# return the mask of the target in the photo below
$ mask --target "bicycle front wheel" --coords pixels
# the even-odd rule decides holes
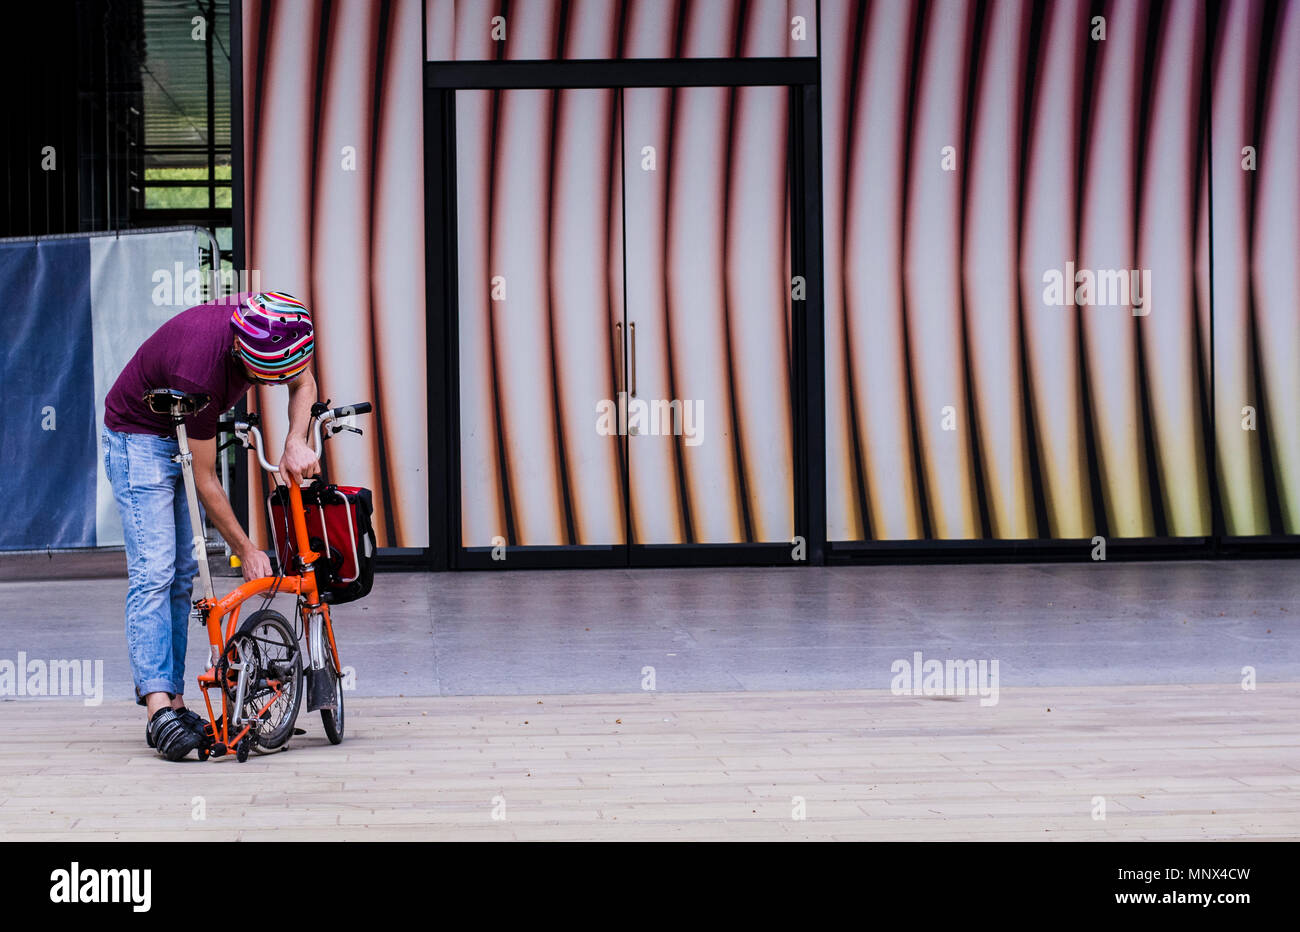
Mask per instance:
[[[334,688],[335,708],[321,708],[322,723],[328,739],[333,746],[341,743],[344,733],[344,698],[343,677],[341,671],[336,669],[333,651],[325,649],[325,667],[314,675],[334,676]],[[326,635],[332,634],[332,620],[325,622],[331,626]]]

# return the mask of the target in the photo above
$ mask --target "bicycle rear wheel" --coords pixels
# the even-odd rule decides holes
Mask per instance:
[[[246,618],[232,639],[234,649],[233,654],[247,669],[246,690],[242,713],[245,719],[254,717],[270,703],[250,733],[255,750],[273,750],[283,745],[293,733],[294,724],[301,704],[303,672],[301,651],[292,627],[284,616],[270,609],[262,609]],[[272,682],[278,682],[279,696]]]

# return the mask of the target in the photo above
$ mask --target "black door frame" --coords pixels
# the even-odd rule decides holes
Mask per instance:
[[[824,337],[820,96],[820,68],[818,58],[795,58],[425,62],[424,121],[428,415],[430,569],[463,569],[822,564],[826,542]],[[457,90],[682,87],[694,86],[786,86],[791,88],[792,202],[804,208],[791,216],[792,274],[805,277],[805,300],[793,302],[791,322],[794,528],[803,545],[772,543],[508,547],[505,560],[492,560],[491,548],[466,548],[460,544],[460,424],[454,95]]]

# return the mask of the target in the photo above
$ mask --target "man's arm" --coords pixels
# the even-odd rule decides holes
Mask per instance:
[[[271,575],[271,564],[267,555],[256,547],[243,531],[232,509],[216,472],[216,438],[204,440],[190,439],[189,444],[191,452],[197,491],[207,511],[208,517],[241,561],[244,579],[249,581]]]
[[[317,397],[317,385],[309,368],[289,384],[289,394],[288,411],[290,424],[283,454],[279,464],[279,472],[288,482],[300,482],[303,478],[320,474],[319,459],[308,444],[307,432],[310,421],[310,410]]]

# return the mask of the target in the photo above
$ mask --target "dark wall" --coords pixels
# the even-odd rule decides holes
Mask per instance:
[[[14,4],[5,9],[8,45],[0,61],[0,236],[28,236],[113,229],[127,224],[130,200],[143,177],[141,149],[142,113],[138,63],[143,32],[141,0],[82,0],[55,0],[32,4]]]

